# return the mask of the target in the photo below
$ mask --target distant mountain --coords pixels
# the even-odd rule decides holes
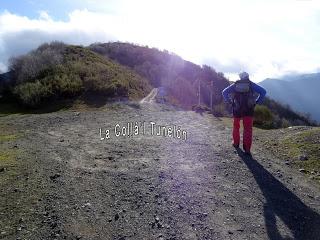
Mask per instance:
[[[278,79],[273,79],[269,78],[259,83],[264,87],[267,91],[269,96],[274,99],[280,102],[285,104],[289,104],[293,109],[302,113],[311,113],[311,118],[320,121],[320,106],[319,108],[320,100],[320,73],[313,73],[311,74],[288,75]]]
[[[311,80],[311,81],[315,79],[320,79],[320,73],[311,73],[309,74],[296,74],[284,75],[282,78],[281,76],[281,80],[288,81],[307,81]]]

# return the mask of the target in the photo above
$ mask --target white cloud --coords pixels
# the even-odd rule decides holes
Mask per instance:
[[[0,15],[0,68],[2,71],[6,70],[7,62],[10,57],[23,54],[37,47],[42,43],[57,40],[72,44],[76,44],[87,45],[96,42],[113,41],[117,39],[113,34],[116,27],[113,23],[116,23],[115,19],[111,19],[107,16],[91,13],[86,10],[81,11],[74,11],[69,16],[69,21],[65,22],[59,21],[53,21],[49,15],[45,12],[40,12],[39,19],[30,19],[26,17],[17,15],[7,12],[7,11]]]
[[[5,66],[1,61],[0,64],[0,73],[5,72],[6,68],[6,64]]]
[[[256,82],[267,77],[274,77],[291,72],[311,72],[320,68],[320,3],[316,1],[271,0],[267,2],[250,0],[234,1],[192,0],[160,1],[140,0],[132,1],[126,0],[106,2],[95,0],[84,0],[95,6],[95,11],[83,10],[75,10],[70,13],[67,21],[54,21],[46,11],[39,12],[39,18],[32,19],[7,12],[0,13],[0,66],[6,63],[8,57],[26,52],[45,41],[60,40],[69,43],[86,45],[95,42],[104,42],[112,40],[128,41],[169,50],[175,52],[188,60],[201,64],[206,63],[229,76],[234,76],[239,70],[247,70]]]
[[[46,11],[40,11],[39,14],[40,15],[39,18],[46,21],[52,21],[51,17],[49,15]]]

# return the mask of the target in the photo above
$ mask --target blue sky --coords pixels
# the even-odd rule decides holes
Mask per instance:
[[[90,11],[96,12],[111,13],[115,13],[120,10],[123,0],[105,0],[107,1],[99,0],[37,0],[0,0],[1,5],[0,6],[0,10],[7,10],[15,14],[22,16],[26,16],[30,18],[38,18],[41,11],[45,11],[55,20],[62,20],[67,21],[69,13],[77,9],[86,9]]]
[[[1,0],[1,10],[7,10],[18,15],[22,16],[26,16],[30,18],[36,18],[39,16],[39,12],[44,10],[48,12],[54,19],[62,19],[67,20],[67,14],[74,9],[74,5],[69,1],[59,1],[61,0],[56,1],[44,0],[40,1],[30,0]]]
[[[103,42],[120,40],[165,49],[176,53],[186,59],[199,64],[207,64],[224,73],[234,81],[238,72],[246,69],[251,75],[253,80],[257,82],[269,77],[276,77],[286,74],[297,72],[313,72],[320,71],[320,2],[309,0],[240,0],[236,1],[224,0],[111,0],[104,1],[100,0],[57,0],[53,1],[45,0],[0,0],[0,70],[5,71],[10,57],[26,53],[44,42],[59,40],[67,43],[87,45],[94,42]]]

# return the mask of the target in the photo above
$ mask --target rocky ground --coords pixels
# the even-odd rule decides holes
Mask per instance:
[[[316,182],[308,178],[302,173],[286,164],[263,145],[263,141],[255,141],[252,158],[245,156],[231,147],[231,129],[223,121],[210,115],[178,110],[171,107],[154,103],[119,103],[109,104],[103,110],[76,112],[68,111],[34,115],[13,115],[0,118],[0,124],[3,134],[0,144],[0,177],[1,181],[0,212],[0,239],[206,239],[320,239],[320,189]],[[164,136],[151,135],[150,121],[158,125],[175,126],[187,132],[187,140]],[[139,135],[115,137],[114,129],[116,125],[126,126],[128,122],[139,122]],[[110,130],[108,140],[105,134],[100,135],[100,128],[102,133]],[[145,131],[142,135],[143,126],[140,122],[145,122]],[[258,130],[255,138],[260,139]]]

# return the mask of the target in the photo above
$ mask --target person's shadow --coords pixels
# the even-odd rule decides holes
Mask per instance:
[[[292,239],[290,238],[281,236],[277,226],[276,217],[280,218],[285,225],[289,228],[294,238],[295,239],[312,240],[316,240],[320,239],[320,215],[304,204],[301,200],[270,173],[260,164],[250,156],[245,155],[241,149],[236,149],[239,155],[252,173],[264,196],[266,201],[264,208],[264,216],[268,237],[273,240]]]

